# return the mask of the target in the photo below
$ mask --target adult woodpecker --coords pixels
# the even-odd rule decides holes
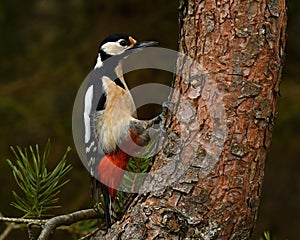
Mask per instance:
[[[85,151],[89,169],[92,177],[92,191],[98,203],[98,194],[100,188],[104,198],[106,223],[108,228],[111,226],[112,203],[116,195],[116,190],[119,186],[130,157],[130,153],[138,146],[145,145],[149,140],[148,128],[160,119],[156,118],[148,121],[138,120],[135,115],[136,109],[131,95],[122,73],[122,62],[131,53],[135,50],[153,46],[158,43],[153,41],[139,42],[129,35],[123,34],[113,34],[104,39],[99,46],[99,50],[95,66],[89,77],[89,79],[84,96],[83,102],[84,110],[83,114]]]

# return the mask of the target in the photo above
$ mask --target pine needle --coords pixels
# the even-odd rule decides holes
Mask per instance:
[[[6,159],[12,170],[14,178],[20,188],[21,193],[13,192],[15,200],[11,205],[23,212],[24,212],[26,217],[32,217],[39,218],[49,216],[51,216],[50,212],[52,209],[59,208],[57,204],[59,200],[58,195],[62,186],[69,182],[69,180],[62,180],[71,169],[71,165],[67,164],[66,161],[67,156],[71,149],[68,147],[65,153],[60,161],[52,171],[48,171],[46,166],[49,158],[50,148],[50,141],[49,139],[42,154],[40,152],[38,144],[35,147],[29,146],[29,152],[26,148],[22,149],[19,147],[11,147],[12,152],[14,153],[15,159],[14,164],[10,159]]]

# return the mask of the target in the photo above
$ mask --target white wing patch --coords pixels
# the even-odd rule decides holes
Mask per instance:
[[[85,143],[86,143],[90,140],[91,134],[91,121],[90,117],[92,105],[93,97],[93,85],[91,85],[88,89],[85,95],[84,108],[84,116],[85,134]]]

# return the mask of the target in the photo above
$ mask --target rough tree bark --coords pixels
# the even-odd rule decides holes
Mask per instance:
[[[279,84],[284,54],[286,23],[286,0],[266,0],[262,1],[252,0],[243,1],[239,0],[181,0],[179,9],[180,13],[180,52],[187,54],[194,61],[179,60],[178,70],[182,75],[175,78],[174,89],[178,94],[172,94],[172,100],[176,105],[176,116],[169,114],[167,120],[168,138],[167,147],[156,156],[152,171],[156,171],[171,163],[173,169],[161,179],[151,178],[147,184],[153,184],[157,181],[165,181],[165,177],[177,179],[173,184],[167,184],[164,189],[139,196],[122,220],[118,223],[104,236],[98,235],[100,239],[179,239],[189,238],[198,239],[249,239],[255,223],[259,202],[264,172],[264,163],[270,144],[274,119],[276,115],[276,103],[279,93]],[[184,173],[175,174],[182,164],[188,165]],[[214,150],[221,149],[220,153],[214,156]],[[209,149],[205,148],[209,145],[214,145]],[[217,115],[220,109],[224,112]]]

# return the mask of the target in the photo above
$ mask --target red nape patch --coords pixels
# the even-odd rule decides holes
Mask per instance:
[[[121,150],[119,148],[117,152],[118,153],[108,154],[100,160],[97,170],[98,176],[101,183],[102,184],[107,186],[110,195],[113,199],[116,195],[116,190],[119,186],[122,180],[125,171],[123,170],[125,169],[127,165],[129,160],[129,156]]]

